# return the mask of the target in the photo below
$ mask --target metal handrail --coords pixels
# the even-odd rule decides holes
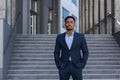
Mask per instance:
[[[100,19],[100,23],[95,24],[94,27],[97,27],[99,24],[104,22],[105,20],[105,19],[104,17],[101,21]],[[107,18],[110,17],[110,13],[109,15],[108,13]],[[89,29],[92,30],[93,30],[93,26],[92,28]],[[90,32],[88,31],[90,30],[86,31],[86,33]]]
[[[18,12],[18,14],[16,16],[15,22],[12,29],[10,33],[10,35],[8,39],[7,43],[4,48],[4,54],[6,50],[7,49],[9,44],[12,37],[12,35],[14,31],[17,24],[19,18],[21,14],[21,12]]]
[[[110,11],[108,14],[110,16],[120,25],[120,21],[113,15],[112,15]]]

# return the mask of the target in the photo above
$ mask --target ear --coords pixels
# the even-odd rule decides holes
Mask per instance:
[[[66,23],[64,23],[65,28],[66,27]]]

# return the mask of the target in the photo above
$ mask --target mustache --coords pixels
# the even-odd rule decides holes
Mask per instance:
[[[66,30],[71,31],[73,29],[68,29]]]

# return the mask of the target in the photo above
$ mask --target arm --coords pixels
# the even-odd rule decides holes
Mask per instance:
[[[55,47],[54,54],[55,63],[58,69],[59,69],[60,65],[59,64],[59,60],[60,50],[59,37],[57,35]]]
[[[89,53],[88,50],[88,49],[85,37],[84,36],[83,34],[82,47],[83,58],[82,61],[82,67],[84,68],[87,62]]]

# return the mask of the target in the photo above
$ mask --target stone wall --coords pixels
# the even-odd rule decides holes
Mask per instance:
[[[120,0],[115,0],[115,18],[120,22]],[[120,30],[120,24],[119,25],[116,21],[115,24],[115,32],[119,32]]]
[[[5,4],[5,0],[0,0],[0,18],[5,18],[6,17],[5,14],[6,8]]]
[[[5,18],[7,21],[9,25],[13,27],[13,26],[15,22],[16,11],[16,7],[15,3],[16,5],[16,0],[5,0],[6,2],[6,13],[5,11],[6,15],[5,13],[6,18]]]
[[[107,22],[107,26],[105,26],[105,0],[100,0],[100,13],[99,12],[99,6],[98,8],[99,3],[98,2],[99,0],[94,0],[94,2],[93,4],[93,0],[92,1],[86,0],[80,0],[80,32],[84,33],[88,33],[90,29],[91,30],[92,30],[94,25],[95,29],[94,29],[96,34],[97,33],[99,32],[97,31],[96,30],[98,30],[98,25],[99,27],[98,23],[99,25],[99,13],[100,15],[100,28],[102,28],[100,32],[100,33],[105,34],[102,32],[105,32],[105,29],[104,28],[106,27],[108,31],[107,32],[107,33],[111,33],[113,32],[109,30],[111,30],[111,20],[109,16],[108,18],[108,13],[111,13],[111,5],[112,7],[111,2],[112,4],[111,0],[107,0],[106,5],[107,8],[106,9]],[[118,0],[114,0],[117,2],[115,3],[120,3],[120,1]],[[94,6],[92,5],[94,4]],[[90,33],[92,33],[91,31]],[[115,10],[116,12],[116,9]]]
[[[9,24],[9,25],[13,26],[15,22],[16,8],[16,0],[0,0],[0,18],[6,19]]]
[[[3,21],[4,20],[0,19],[0,80],[2,80],[3,70]]]

